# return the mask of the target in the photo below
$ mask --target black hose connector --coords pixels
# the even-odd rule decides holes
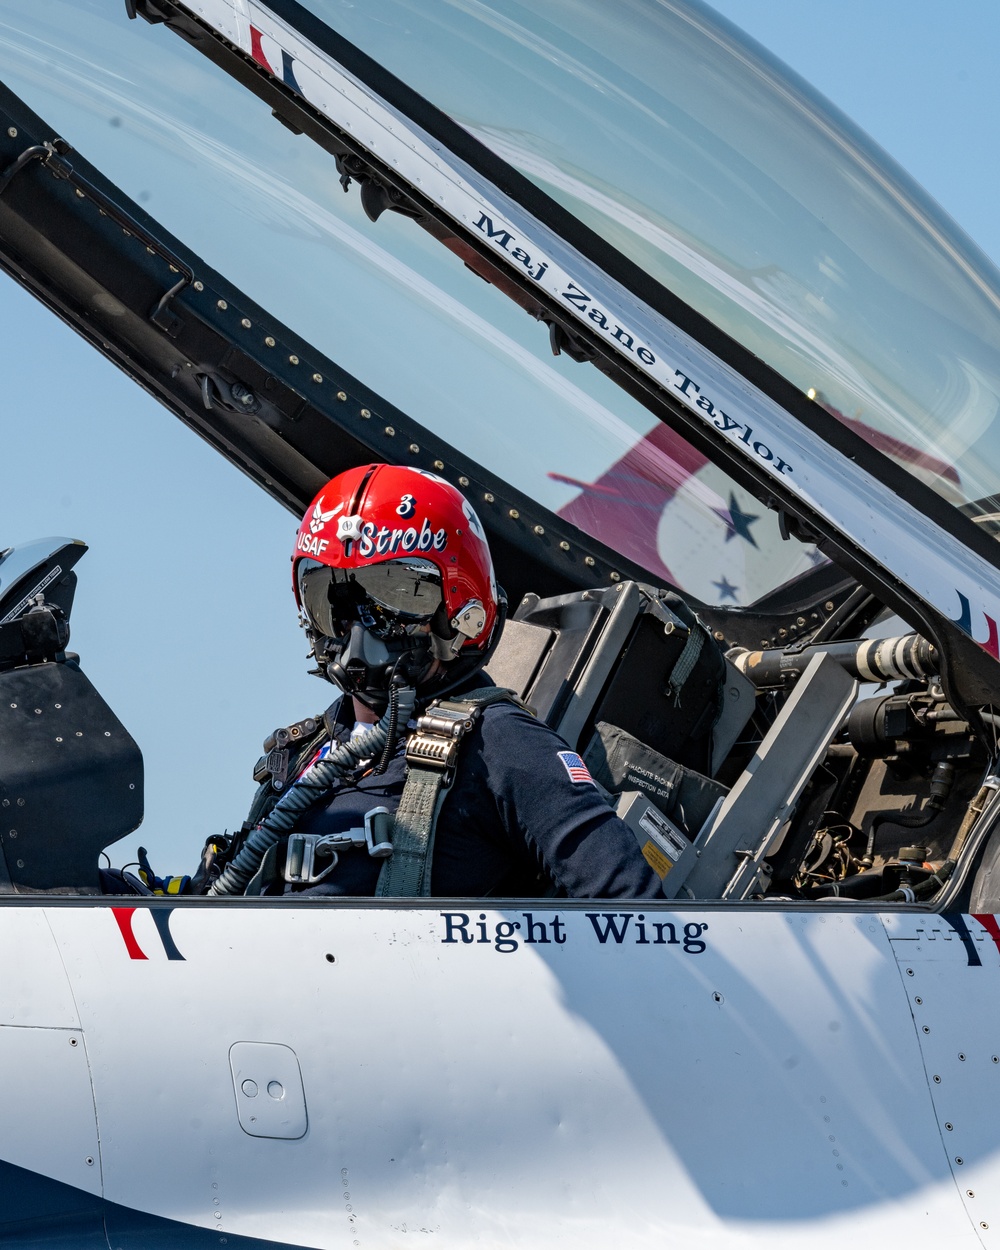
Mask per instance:
[[[208,890],[209,896],[242,895],[259,868],[266,852],[295,828],[302,815],[314,806],[361,761],[374,758],[386,745],[393,722],[404,725],[409,721],[415,701],[415,690],[404,686],[375,726],[357,739],[343,743],[304,772],[275,805],[265,819],[249,836],[238,854]]]

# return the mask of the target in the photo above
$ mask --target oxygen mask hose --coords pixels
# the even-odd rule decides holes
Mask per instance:
[[[414,707],[415,691],[412,687],[397,687],[397,697],[390,702],[380,721],[364,734],[333,749],[303,773],[275,805],[263,822],[250,834],[240,852],[208,890],[208,896],[241,895],[257,871],[267,851],[283,837],[293,831],[301,816],[324,798],[345,775],[362,761],[375,758],[386,747],[398,724],[407,725]]]

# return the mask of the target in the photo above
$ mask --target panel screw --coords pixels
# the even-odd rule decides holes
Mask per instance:
[[[953,1124],[949,1122],[946,1122],[944,1128],[945,1126],[946,1131],[953,1131]]]
[[[989,1227],[988,1223],[984,1221],[980,1221],[980,1227],[986,1231]]]
[[[196,291],[201,292],[204,290],[204,284],[200,280],[196,280],[193,285]]]
[[[911,976],[915,975],[914,974],[914,970],[911,968],[907,968],[906,971],[906,975]]]
[[[344,402],[348,399],[346,392],[342,391],[337,391],[337,398],[339,402]]]
[[[486,502],[491,504],[495,502],[495,496],[490,492],[485,492],[483,497]]]
[[[935,1074],[932,1079],[936,1083],[941,1083],[942,1079],[940,1075]]]
[[[833,611],[834,607],[833,601],[828,601],[824,603],[824,610],[828,612]]]
[[[409,446],[409,451],[415,455],[419,454],[420,450],[419,446],[415,443],[411,443]]]
[[[244,317],[241,321],[242,328],[248,329],[252,328],[252,324],[250,320]]]
[[[969,1189],[966,1192],[967,1196],[971,1198],[975,1198],[975,1194],[973,1190]]]
[[[515,520],[519,519],[520,515],[519,511],[515,508],[510,508],[508,514],[510,518]]]
[[[924,1025],[923,1027],[922,1025],[922,1032],[925,1034],[929,1034],[930,1030],[929,1026]]]
[[[964,1053],[960,1052],[958,1055],[958,1059],[963,1062],[966,1060],[966,1056]]]
[[[440,460],[434,460],[434,468],[439,471],[443,471],[445,467],[444,462]]]
[[[594,567],[596,562],[592,556],[586,556],[584,562],[588,567]]]
[[[72,1037],[68,1040],[71,1047],[76,1047],[78,1044],[78,1040],[76,1037]]]
[[[323,381],[322,375],[318,373],[313,373],[312,378],[313,382],[320,385]]]
[[[1000,1063],[1000,1056],[994,1055],[991,1057],[993,1063],[996,1064]]]
[[[544,527],[540,525],[534,525],[534,533],[540,537],[544,535]]]
[[[299,358],[293,354],[289,356],[289,362],[293,365],[299,365]]]
[[[9,126],[7,132],[9,137],[16,138],[18,134],[17,128],[13,126]]]
[[[271,336],[266,336],[264,341],[266,346],[273,348],[275,345],[275,339]]]
[[[365,408],[360,409],[360,414],[363,419],[370,419],[371,415],[370,409]]]
[[[217,309],[225,311],[228,307],[227,301],[221,299],[217,301]]]
[[[613,570],[609,575],[612,582],[620,582],[621,575]]]
[[[923,1001],[922,997],[916,996],[914,1000],[916,1005],[922,1005]]]
[[[961,1166],[964,1164],[964,1160],[961,1156],[956,1156],[955,1161],[956,1165]]]
[[[568,552],[570,549],[570,544],[566,541],[562,540],[559,544],[561,550]]]
[[[93,1157],[87,1155],[85,1162],[87,1166],[93,1166],[95,1161]]]
[[[24,866],[24,861],[18,858],[17,863],[17,867],[19,868],[23,868]]]
[[[385,432],[386,436],[390,437],[394,437],[396,432],[393,426],[385,426]]]

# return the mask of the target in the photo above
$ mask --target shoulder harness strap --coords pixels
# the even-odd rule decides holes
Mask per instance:
[[[395,817],[392,838],[393,852],[382,868],[376,889],[377,897],[426,897],[430,895],[431,864],[437,820],[449,787],[453,782],[461,743],[486,707],[502,701],[512,702],[526,710],[532,711],[511,689],[488,687],[467,692],[461,699],[434,701],[418,720],[406,747],[407,777]]]

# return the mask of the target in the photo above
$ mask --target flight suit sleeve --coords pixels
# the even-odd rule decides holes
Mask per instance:
[[[610,809],[576,754],[549,727],[509,703],[488,710],[481,722],[483,758],[488,784],[507,835],[527,846],[553,881],[570,897],[662,897],[659,879],[643,858],[635,835]]]

